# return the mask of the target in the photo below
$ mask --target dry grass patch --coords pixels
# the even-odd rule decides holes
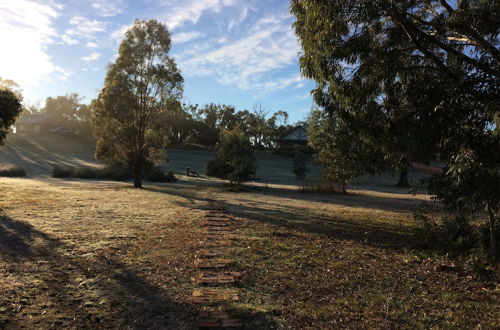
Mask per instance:
[[[267,195],[245,193],[221,195],[229,205],[229,212],[237,217],[240,223],[238,234],[240,248],[237,253],[237,262],[246,272],[242,282],[242,304],[234,307],[256,312],[248,328],[286,327],[303,328],[494,328],[499,325],[497,317],[499,296],[498,277],[485,279],[469,271],[455,261],[422,248],[415,233],[416,227],[409,210],[428,197],[421,195],[416,197],[390,192],[365,193],[359,190],[356,195],[344,196],[312,195],[277,190]]]
[[[429,197],[407,195],[397,190],[376,191],[360,190],[348,195],[303,194],[287,186],[269,186],[270,190],[252,189],[235,193],[228,192],[210,180],[185,178],[174,184],[150,185],[135,191],[126,183],[19,179],[0,179],[0,328],[192,328],[199,311],[192,301],[195,253],[202,247],[202,219],[206,212],[200,209],[214,199],[225,201],[228,214],[235,217],[233,245],[237,271],[243,272],[239,287],[241,301],[232,303],[230,307],[247,318],[246,329],[285,328],[494,328],[500,326],[497,319],[499,295],[498,277],[482,278],[446,256],[423,248],[415,235],[418,226],[411,218],[410,209]]]
[[[163,193],[163,186],[152,186],[143,190],[135,190],[124,184],[105,182],[14,180],[0,180],[0,278],[0,327],[17,328],[83,327],[88,328],[104,327],[119,328],[190,328],[198,310],[190,302],[192,266],[201,235],[198,223],[203,212],[182,205],[191,203],[187,198]]]

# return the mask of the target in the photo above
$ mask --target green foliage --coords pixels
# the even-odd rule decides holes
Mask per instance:
[[[25,169],[18,165],[8,164],[3,164],[1,165],[0,166],[0,177],[24,177],[26,174]]]
[[[51,123],[55,126],[60,126],[69,128],[78,133],[78,135],[85,136],[91,136],[91,112],[88,105],[80,103],[82,100],[78,93],[71,93],[63,96],[51,97],[46,97],[45,106],[40,112],[52,115]]]
[[[130,170],[121,168],[108,166],[103,168],[90,167],[54,166],[52,170],[52,177],[57,178],[64,178],[71,177],[83,179],[106,179],[116,181],[125,181],[133,178],[133,174]],[[170,172],[166,173],[156,167],[154,167],[145,172],[143,178],[148,181],[153,182],[171,182],[175,181],[175,176]]]
[[[232,167],[227,164],[223,161],[219,159],[215,159],[210,161],[209,161],[207,165],[207,175],[220,178],[223,179],[227,179],[229,174],[233,171]]]
[[[334,182],[340,185],[342,192],[346,193],[346,183],[360,176],[367,170],[365,166],[365,156],[361,142],[358,137],[353,131],[348,129],[342,119],[334,114],[330,115],[323,112],[315,108],[310,114],[308,121],[308,136],[310,145],[317,151],[316,156],[316,160],[321,168],[323,177],[328,181]]]
[[[94,167],[83,167],[61,166],[54,166],[52,170],[52,177],[56,178],[60,178],[71,177],[83,179],[107,179],[117,181],[124,181],[133,177],[131,171],[126,169],[113,167],[96,168]]]
[[[167,124],[171,114],[177,113],[180,106],[179,100],[182,94],[182,78],[173,59],[167,55],[171,46],[170,34],[165,26],[155,20],[137,20],[126,33],[126,37],[120,45],[119,52],[116,62],[109,65],[104,86],[97,99],[92,102],[92,119],[97,140],[96,157],[110,164],[115,164],[134,171],[134,187],[141,187],[142,170],[149,164],[159,164],[165,161],[168,141],[169,128]]]
[[[421,242],[425,247],[442,250],[443,252],[450,253],[457,255],[468,255],[472,257],[478,257],[481,253],[484,257],[488,255],[483,251],[487,251],[490,239],[490,229],[484,222],[464,214],[460,215],[458,214],[446,216],[436,216],[431,213],[428,205],[424,204],[414,212],[414,218],[421,226],[418,233]],[[495,236],[497,240],[500,239],[500,228],[496,227]],[[497,253],[500,252],[497,246]]]
[[[292,0],[291,11],[296,17],[295,29],[303,49],[303,55],[300,60],[302,73],[318,83],[313,93],[316,102],[328,112],[335,112],[347,123],[350,130],[363,133],[362,141],[384,153],[387,159],[404,171],[406,163],[398,160],[413,159],[427,161],[438,156],[449,163],[448,171],[441,176],[440,183],[431,185],[431,192],[454,212],[459,208],[475,213],[485,206],[488,210],[491,233],[491,251],[495,251],[494,233],[499,211],[498,193],[491,193],[494,186],[498,187],[498,178],[500,171],[499,117],[500,109],[500,52],[498,48],[498,14],[500,4],[495,1],[461,1],[451,4],[443,0],[391,1],[378,0],[353,2],[349,0],[319,1],[310,0]]]
[[[150,170],[149,170],[145,176],[145,180],[149,181],[150,182],[172,182],[176,180],[175,176],[172,172],[168,172],[166,173],[158,167],[155,167]]]
[[[293,167],[293,171],[297,179],[305,179],[306,175],[309,170],[309,168],[307,167],[305,154],[300,146],[295,146],[294,160]]]
[[[255,161],[253,155],[253,150],[251,145],[244,133],[238,126],[230,130],[223,130],[220,135],[220,139],[216,149],[216,157],[214,161],[209,163],[210,169],[207,165],[207,174],[212,173],[219,177],[228,178],[231,182],[235,182],[238,184],[250,180],[255,174],[256,170]]]
[[[55,178],[59,178],[72,177],[74,172],[75,168],[70,166],[55,166],[52,168],[51,175],[51,176]]]
[[[13,91],[6,89],[0,88],[0,145],[3,145],[7,134],[10,128],[14,123],[16,119],[22,111],[22,107],[19,99]]]
[[[266,119],[268,112],[264,110],[261,105],[256,105],[253,113],[246,110],[237,111],[233,106],[210,103],[200,107],[197,105],[188,105],[184,104],[183,108],[168,124],[172,132],[172,140],[177,144],[189,142],[210,146],[215,146],[219,139],[219,136],[222,130],[230,130],[238,126],[244,133],[255,148],[267,149],[271,149],[275,147],[274,139],[280,137],[282,133],[288,129],[288,113],[281,110],[276,112],[270,117]]]
[[[23,102],[23,98],[22,91],[21,87],[15,81],[8,79],[2,79],[0,76],[0,90],[9,90],[13,92],[15,94],[21,104]]]

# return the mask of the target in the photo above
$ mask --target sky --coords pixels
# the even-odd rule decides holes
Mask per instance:
[[[298,61],[300,47],[292,27],[294,18],[289,14],[289,0],[56,0],[0,0],[0,78],[14,80],[21,86],[26,104],[38,104],[43,107],[46,97],[76,92],[83,96],[83,103],[89,103],[102,87],[107,65],[116,59],[119,43],[123,40],[125,31],[132,25],[135,19],[156,19],[165,24],[172,35],[172,47],[170,54],[176,61],[184,78],[184,102],[194,104],[218,103],[232,105],[238,110],[252,110],[254,105],[259,103],[270,113],[283,109],[289,113],[291,122],[305,119],[312,105],[310,93],[314,83],[301,77]]]

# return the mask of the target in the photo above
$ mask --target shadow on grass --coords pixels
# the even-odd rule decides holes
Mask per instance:
[[[374,192],[391,194],[395,196],[387,195],[380,195],[378,196],[370,195],[354,190],[350,190],[348,194],[332,193],[317,193],[303,192],[297,189],[277,187],[274,187],[269,190],[270,195],[288,199],[292,199],[307,202],[315,202],[340,205],[350,207],[369,209],[374,209],[392,212],[397,212],[401,211],[406,212],[410,211],[415,208],[420,200],[416,200],[413,195],[408,194],[404,189],[400,191],[394,191],[369,187],[366,187],[366,190],[370,190]],[[252,193],[259,193],[258,190]]]
[[[340,240],[351,240],[376,247],[388,249],[422,249],[415,234],[415,229],[396,223],[392,224],[385,221],[372,221],[368,219],[359,220],[355,219],[345,219],[334,214],[328,215],[311,213],[312,207],[293,207],[284,203],[265,201],[254,199],[257,201],[248,201],[249,205],[233,204],[226,201],[227,213],[234,216],[277,226],[298,232],[309,233],[323,235],[331,239]],[[286,189],[282,190],[273,189],[270,195],[274,197],[298,199],[311,202],[322,202],[358,208],[382,210],[391,212],[408,211],[417,203],[410,201],[400,201],[387,197],[350,195],[337,195],[307,194],[295,192],[290,192]],[[188,189],[177,189],[173,187],[165,188],[161,187],[148,187],[147,190],[163,193],[170,194],[186,198],[186,202],[177,202],[178,206],[195,208],[198,203],[205,203],[213,200]],[[260,193],[244,192],[250,196]]]
[[[30,224],[13,219],[5,215],[0,215],[0,261],[9,265],[4,271],[7,276],[10,271],[12,277],[24,285],[0,299],[0,305],[7,306],[1,327],[7,326],[15,328],[22,325],[17,323],[20,318],[20,310],[13,307],[20,297],[29,297],[24,309],[33,312],[37,323],[29,323],[37,327],[118,328],[138,329],[151,328],[185,328],[193,324],[197,312],[196,308],[173,302],[166,291],[152,285],[141,277],[139,273],[118,260],[111,251],[90,257],[80,255],[74,250],[60,241],[36,229]],[[43,284],[26,284],[34,280],[41,280]],[[22,316],[22,321],[27,321],[31,316]],[[41,310],[49,311],[46,315],[40,314]]]
[[[266,203],[261,207],[254,205],[249,206],[230,204],[226,204],[228,208],[228,213],[234,216],[285,228],[297,232],[309,233],[322,235],[335,240],[349,240],[358,242],[380,248],[393,249],[399,249],[404,247],[414,249],[418,248],[414,230],[397,224],[392,224],[385,222],[373,222],[369,220],[344,219],[335,215],[325,216],[310,213],[311,209],[305,208],[285,206],[271,203]],[[273,209],[268,209],[269,205]]]

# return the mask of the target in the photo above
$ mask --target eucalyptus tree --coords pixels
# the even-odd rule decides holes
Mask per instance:
[[[167,27],[155,20],[136,20],[134,24],[126,33],[125,39],[120,43],[117,60],[108,66],[104,85],[97,98],[92,103],[92,116],[95,134],[97,139],[96,157],[110,164],[122,166],[133,171],[135,188],[142,187],[141,176],[145,167],[165,161],[168,139],[168,117],[180,107],[183,79],[173,58],[168,55],[171,47],[171,38]]]
[[[366,141],[382,150],[388,159],[432,158],[437,154],[449,164],[438,181],[448,185],[448,189],[435,189],[436,185],[431,186],[438,199],[445,201],[451,210],[473,213],[482,208],[488,208],[491,236],[491,252],[495,252],[494,232],[500,206],[500,139],[499,135],[500,113],[500,79],[499,22],[500,2],[492,0],[475,1],[417,0],[387,1],[383,0],[333,0],[329,1],[309,0],[291,0],[291,12],[296,16],[295,29],[303,50],[300,62],[303,75],[316,81],[317,85],[313,93],[317,103],[327,109],[330,103],[339,102],[343,107],[333,108],[339,116],[346,118],[352,130],[363,131]],[[454,198],[468,203],[451,203],[446,193],[454,190]],[[487,186],[472,193],[466,186],[478,186],[479,180]]]

